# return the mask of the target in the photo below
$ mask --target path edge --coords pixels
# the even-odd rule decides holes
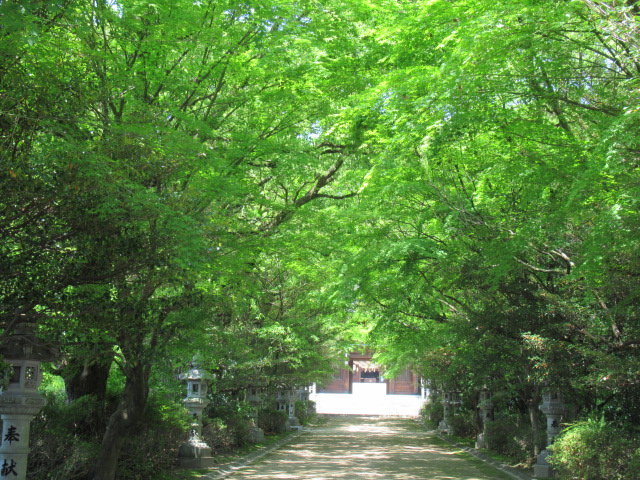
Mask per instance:
[[[310,429],[306,429],[293,432],[281,439],[273,443],[233,461],[223,465],[215,467],[215,471],[204,474],[201,476],[197,477],[198,479],[221,480],[226,478],[237,471],[249,465],[275,450],[289,443]]]
[[[499,462],[472,448],[461,445],[453,441],[446,436],[438,433],[437,436],[447,443],[460,449],[499,470],[517,480],[532,480],[535,478],[531,475]]]

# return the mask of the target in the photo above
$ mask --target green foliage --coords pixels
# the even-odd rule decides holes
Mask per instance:
[[[106,425],[107,414],[103,406],[95,397],[87,396],[67,406],[61,398],[51,395],[48,398],[48,404],[32,423],[31,434],[32,449],[29,458],[28,470],[31,478],[53,480],[71,479],[84,480],[88,477],[95,460],[99,447],[102,434]]]
[[[559,478],[566,479],[598,479],[605,478],[615,480],[640,479],[640,442],[636,436],[628,433],[618,427],[607,424],[603,419],[590,419],[567,426],[553,444],[551,448],[552,454],[549,458],[549,462],[558,470]]]
[[[435,395],[430,395],[427,401],[421,408],[420,414],[423,422],[429,429],[437,429],[439,424],[444,419],[444,408],[440,400],[440,397]]]
[[[478,432],[475,412],[467,411],[463,409],[458,409],[454,414],[450,416],[448,424],[451,428],[451,434],[458,437],[475,438]]]
[[[299,421],[301,425],[308,425],[310,421],[312,421],[316,415],[315,402],[311,401],[295,401],[295,416]]]
[[[538,403],[541,384],[553,382],[576,393],[577,409],[598,410],[618,426],[638,422],[637,391],[640,277],[638,228],[640,95],[637,8],[629,2],[559,1],[325,1],[322,5],[269,1],[254,5],[184,0],[68,2],[0,2],[3,29],[0,74],[0,324],[9,332],[26,317],[39,323],[39,334],[69,355],[95,362],[98,352],[113,352],[121,377],[111,377],[121,395],[135,390],[140,398],[122,398],[137,407],[128,428],[142,419],[149,381],[175,400],[174,386],[152,373],[156,367],[169,377],[198,350],[215,377],[213,388],[231,406],[224,420],[238,414],[237,392],[255,384],[275,388],[309,384],[330,374],[332,360],[352,343],[368,343],[391,374],[407,365],[436,385],[472,394],[486,384],[522,411]],[[527,450],[519,442],[496,447],[516,453]]]
[[[533,438],[532,429],[530,423],[525,417],[517,415],[512,415],[498,414],[493,422],[488,422],[485,429],[485,438],[489,449],[496,452],[507,456],[518,462],[527,463],[531,462],[534,445],[543,446],[546,441],[546,435],[542,430],[539,438]]]
[[[48,404],[32,423],[31,437],[32,449],[29,459],[29,476],[35,480],[87,479],[94,466],[106,425],[117,398],[112,392],[106,403],[90,395],[82,397],[69,405],[60,394],[48,394]],[[181,403],[167,402],[166,398],[152,395],[145,416],[135,432],[126,438],[126,444],[118,465],[118,478],[136,480],[151,478],[157,473],[174,467],[178,446],[185,440],[190,418]]]
[[[263,430],[265,434],[278,434],[283,433],[287,430],[288,420],[288,416],[285,412],[276,410],[274,409],[266,408],[259,411],[257,422],[259,428]]]
[[[225,418],[204,418],[203,439],[212,449],[213,455],[218,454],[227,453],[244,446],[250,443],[252,423],[250,419],[237,416],[233,416]]]

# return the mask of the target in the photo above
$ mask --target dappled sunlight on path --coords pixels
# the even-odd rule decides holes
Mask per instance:
[[[472,461],[453,452],[444,447],[439,447],[432,437],[414,419],[367,417],[332,417],[325,426],[317,427],[298,438],[296,443],[282,448],[259,462],[241,469],[228,478],[235,480],[252,480],[301,479],[306,480],[355,479],[408,480],[421,479],[444,480],[484,480],[509,478],[500,472],[477,462]]]

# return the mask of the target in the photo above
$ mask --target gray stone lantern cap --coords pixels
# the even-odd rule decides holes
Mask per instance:
[[[200,364],[198,356],[194,355],[189,368],[188,372],[179,374],[179,379],[183,381],[203,381],[212,379],[213,375],[206,370],[200,368]]]
[[[26,322],[20,322],[15,328],[13,333],[0,342],[0,355],[6,359],[23,360],[30,360],[42,362],[52,361],[59,357],[59,352],[57,348],[39,339],[34,333],[36,327],[36,323]]]
[[[213,375],[208,372],[209,371],[192,366],[188,372],[179,375],[179,379],[183,381],[196,381],[200,380],[201,381],[213,379]]]

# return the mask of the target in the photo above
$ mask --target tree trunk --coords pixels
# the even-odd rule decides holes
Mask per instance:
[[[68,360],[67,365],[63,368],[61,373],[65,383],[65,388],[68,402],[72,402],[86,395],[94,395],[100,400],[105,399],[108,378],[113,358],[113,352],[110,350],[96,359],[84,359],[77,357],[72,357]]]
[[[148,383],[151,366],[138,364],[125,370],[126,382],[117,410],[111,416],[106,430],[94,469],[93,480],[114,480],[120,453],[126,436],[131,433],[143,418],[148,396]]]
[[[540,414],[539,405],[541,401],[541,388],[537,386],[531,390],[530,397],[527,401],[527,403],[532,432],[533,442],[533,455],[537,456],[540,452],[537,441],[540,434]]]

